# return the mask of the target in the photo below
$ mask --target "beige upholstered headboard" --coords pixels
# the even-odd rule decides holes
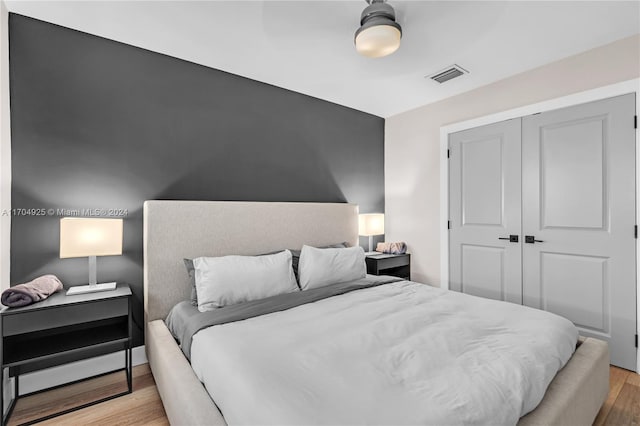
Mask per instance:
[[[228,202],[208,201],[145,201],[144,206],[144,294],[145,322],[165,318],[169,310],[177,303],[190,297],[190,285],[183,259],[204,256],[219,256],[232,254],[253,255],[284,249],[300,249],[303,244],[319,246],[345,242],[355,246],[358,242],[358,205],[335,203]]]

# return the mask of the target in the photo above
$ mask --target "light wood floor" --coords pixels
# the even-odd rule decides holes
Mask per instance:
[[[38,424],[45,425],[152,425],[157,426],[169,424],[148,365],[144,364],[133,368],[134,378],[134,390],[131,394],[48,420]],[[125,388],[123,373],[117,373],[20,399],[8,424],[16,425],[69,407],[69,401],[79,405],[108,394],[118,392]],[[640,375],[615,367],[610,367],[610,393],[594,424],[598,426],[606,425],[617,426],[640,426]]]
[[[598,426],[605,425],[635,426],[640,425],[640,375],[623,369],[611,366],[610,369],[610,391],[608,397],[595,420],[594,425]]]

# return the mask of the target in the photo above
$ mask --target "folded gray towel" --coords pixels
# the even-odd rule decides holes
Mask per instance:
[[[28,305],[45,299],[52,294],[63,289],[61,281],[55,275],[43,275],[27,283],[21,284],[11,287],[3,292],[1,296],[1,303],[6,306],[11,307],[19,307]]]
[[[386,243],[378,243],[376,247],[376,251],[379,252],[391,254],[402,254],[406,253],[407,247],[406,243],[402,242],[388,242],[390,243],[384,242]]]

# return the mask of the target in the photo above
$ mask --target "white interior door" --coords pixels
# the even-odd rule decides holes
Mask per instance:
[[[449,247],[450,275],[449,280],[451,289],[474,295],[522,304],[521,265],[521,213],[521,119],[515,119],[451,134],[449,141],[450,153],[449,182],[450,218]],[[516,236],[517,241],[510,241],[510,235]]]
[[[612,364],[631,370],[636,369],[636,285],[635,281],[636,255],[634,231],[635,221],[635,133],[633,125],[635,110],[635,95],[631,94],[605,100],[525,117],[522,126],[522,172],[523,240],[529,237],[530,242],[523,241],[523,294],[524,304],[556,313],[574,322],[582,335],[596,337],[609,342]]]

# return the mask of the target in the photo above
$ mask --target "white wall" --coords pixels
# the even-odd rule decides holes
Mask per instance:
[[[636,35],[526,72],[468,92],[388,118],[385,125],[385,229],[387,241],[406,241],[412,256],[412,280],[440,286],[440,127],[563,96],[640,77],[640,35]]]
[[[8,213],[11,207],[11,158],[10,125],[9,98],[9,51],[8,28],[8,11],[4,2],[0,0],[0,291],[9,287],[10,252],[10,233],[11,217]]]

